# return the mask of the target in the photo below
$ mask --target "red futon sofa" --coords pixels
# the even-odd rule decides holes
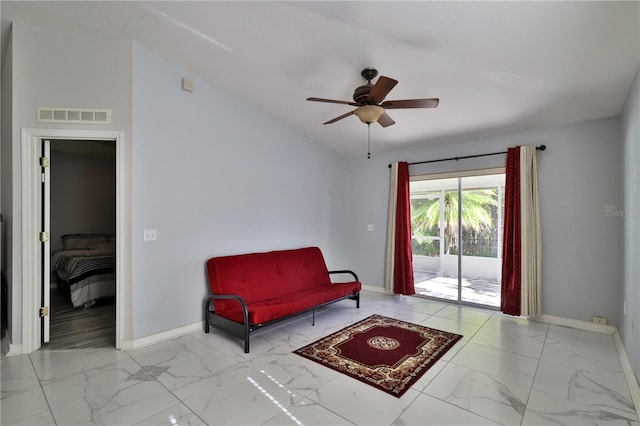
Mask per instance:
[[[356,301],[356,307],[359,308],[361,284],[356,274],[351,270],[328,271],[321,250],[314,247],[210,258],[206,263],[211,294],[204,300],[204,333],[208,333],[211,326],[234,335],[244,340],[244,351],[249,354],[249,334],[254,330],[304,312],[313,311],[313,319],[315,323],[315,309],[343,299],[351,299]],[[354,281],[335,283],[331,283],[330,274],[350,274]]]

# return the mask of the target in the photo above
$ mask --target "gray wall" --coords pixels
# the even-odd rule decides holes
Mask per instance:
[[[353,200],[346,219],[349,232],[342,242],[350,253],[348,263],[359,272],[365,284],[383,287],[389,172],[388,164],[393,161],[418,161],[500,151],[510,146],[529,144],[546,145],[548,149],[540,154],[539,176],[543,254],[543,312],[548,314],[590,321],[593,315],[606,316],[613,325],[618,322],[618,308],[620,240],[621,221],[617,218],[604,216],[605,205],[620,206],[620,194],[621,182],[619,170],[621,150],[620,119],[613,118],[559,127],[544,128],[496,137],[419,147],[379,155],[370,160],[356,159],[348,163],[344,200]],[[410,167],[410,174],[422,174],[504,166],[505,156],[495,156]],[[367,224],[374,224],[374,232],[367,232]]]
[[[115,235],[116,229],[116,175],[115,158],[107,158],[96,156],[75,154],[58,151],[52,149],[51,154],[50,183],[51,195],[50,208],[51,232],[50,245],[52,253],[62,249],[61,235],[76,233],[103,233]],[[76,142],[83,145],[95,143],[88,141]],[[55,147],[56,141],[50,142]]]
[[[628,354],[637,376],[640,376],[640,308],[639,304],[640,298],[640,180],[639,172],[640,166],[640,71],[631,89],[622,114],[623,150],[624,202],[621,208],[624,231],[622,240],[623,252],[623,277],[619,305],[619,322],[618,326]]]
[[[330,267],[341,268],[348,266],[334,253],[333,227],[340,218],[335,216],[335,196],[341,185],[341,161],[337,155],[310,141],[244,102],[146,49],[134,43],[133,56],[132,255],[133,325],[135,338],[200,321],[201,302],[207,291],[204,265],[208,258],[218,255],[289,248],[311,245],[321,247]],[[180,90],[182,76],[194,80],[193,94]],[[157,229],[158,241],[146,242],[142,238],[144,229]]]
[[[8,218],[8,224],[5,228],[10,248],[7,252],[7,263],[12,266],[8,278],[12,298],[11,302],[10,332],[13,346],[22,344],[22,285],[21,262],[22,242],[20,238],[22,226],[22,213],[21,150],[21,128],[111,130],[123,131],[126,142],[129,138],[131,126],[131,43],[127,41],[95,37],[90,35],[51,30],[21,22],[13,22],[12,27],[12,36],[9,48],[12,53],[11,73],[13,77],[11,100],[12,109],[11,138],[7,140],[3,131],[3,156],[7,143],[11,143],[12,167],[8,177],[3,170],[3,187],[11,187],[11,199],[7,206],[11,211],[5,211],[5,195],[3,190],[3,212]],[[51,106],[97,108],[112,108],[112,124],[98,126],[36,123],[36,106]],[[125,338],[131,336],[125,329]]]
[[[431,145],[376,155],[373,137],[374,159],[343,159],[308,140],[245,103],[141,47],[122,41],[46,30],[26,24],[14,22],[12,115],[11,174],[5,181],[4,159],[2,189],[11,188],[8,262],[20,266],[21,238],[20,129],[24,127],[77,128],[82,126],[40,125],[34,121],[37,105],[105,107],[113,108],[113,123],[105,128],[125,132],[124,200],[132,205],[124,220],[131,220],[128,260],[132,263],[131,292],[125,318],[131,325],[122,338],[136,338],[199,321],[201,298],[206,292],[204,260],[216,255],[283,248],[311,244],[322,247],[331,268],[352,268],[358,272],[364,284],[383,287],[389,171],[387,164],[397,160],[413,161],[497,151],[519,144],[547,144],[548,150],[541,154],[540,169],[543,245],[543,298],[545,313],[590,321],[592,315],[606,316],[615,325],[620,318],[621,219],[604,215],[605,205],[621,206],[621,175],[622,141],[621,120],[615,118],[486,138]],[[412,173],[484,168],[503,164],[504,158],[490,157],[412,169]],[[20,271],[17,267],[10,275],[13,305],[12,344],[20,343]],[[637,150],[637,95],[626,110],[625,149]],[[624,269],[633,303],[637,304],[637,277]],[[194,79],[195,93],[180,92],[181,77]],[[142,230],[158,229],[158,241],[142,242]],[[627,263],[637,261],[637,251],[626,254]],[[374,232],[367,232],[367,224],[374,224]]]

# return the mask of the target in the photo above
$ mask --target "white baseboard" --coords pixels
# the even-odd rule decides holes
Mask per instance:
[[[367,285],[362,284],[362,290],[391,295],[394,294],[390,292],[383,287]]]
[[[616,326],[597,324],[587,321],[568,318],[545,314],[541,315],[536,317],[530,317],[531,320],[539,321],[547,323],[590,331],[598,332],[608,334],[613,334],[617,332]]]
[[[640,407],[640,385],[629,358],[618,330],[616,329],[613,335],[620,359],[625,377],[637,412]]]
[[[21,355],[23,354],[22,349],[22,345],[20,344],[9,344],[9,350],[7,354],[5,355],[8,357],[12,356]]]
[[[135,350],[140,348],[167,341],[203,329],[203,321],[198,321],[198,322],[158,333],[131,340],[127,339],[122,339],[120,349],[126,351]]]

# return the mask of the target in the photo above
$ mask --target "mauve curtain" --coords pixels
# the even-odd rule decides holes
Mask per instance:
[[[520,147],[508,148],[507,155],[505,186],[505,200],[504,215],[502,260],[501,309],[504,313],[512,315],[520,315],[521,266],[520,217]]]
[[[408,165],[405,161],[392,164],[391,172],[390,198],[389,207],[386,266],[385,277],[385,288],[397,294],[410,295],[415,294],[412,260],[411,233],[410,202],[409,181]]]
[[[536,316],[542,314],[541,281],[541,234],[540,229],[536,146],[531,145],[509,148],[507,153],[503,242],[502,286],[501,291],[501,310],[507,314],[519,316]]]

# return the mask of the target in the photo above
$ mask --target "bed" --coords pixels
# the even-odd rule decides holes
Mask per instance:
[[[60,286],[68,287],[73,307],[82,307],[87,308],[93,306],[98,299],[115,296],[115,240],[107,234],[68,234],[62,236],[63,250],[53,254],[51,261],[52,270],[56,273]]]

